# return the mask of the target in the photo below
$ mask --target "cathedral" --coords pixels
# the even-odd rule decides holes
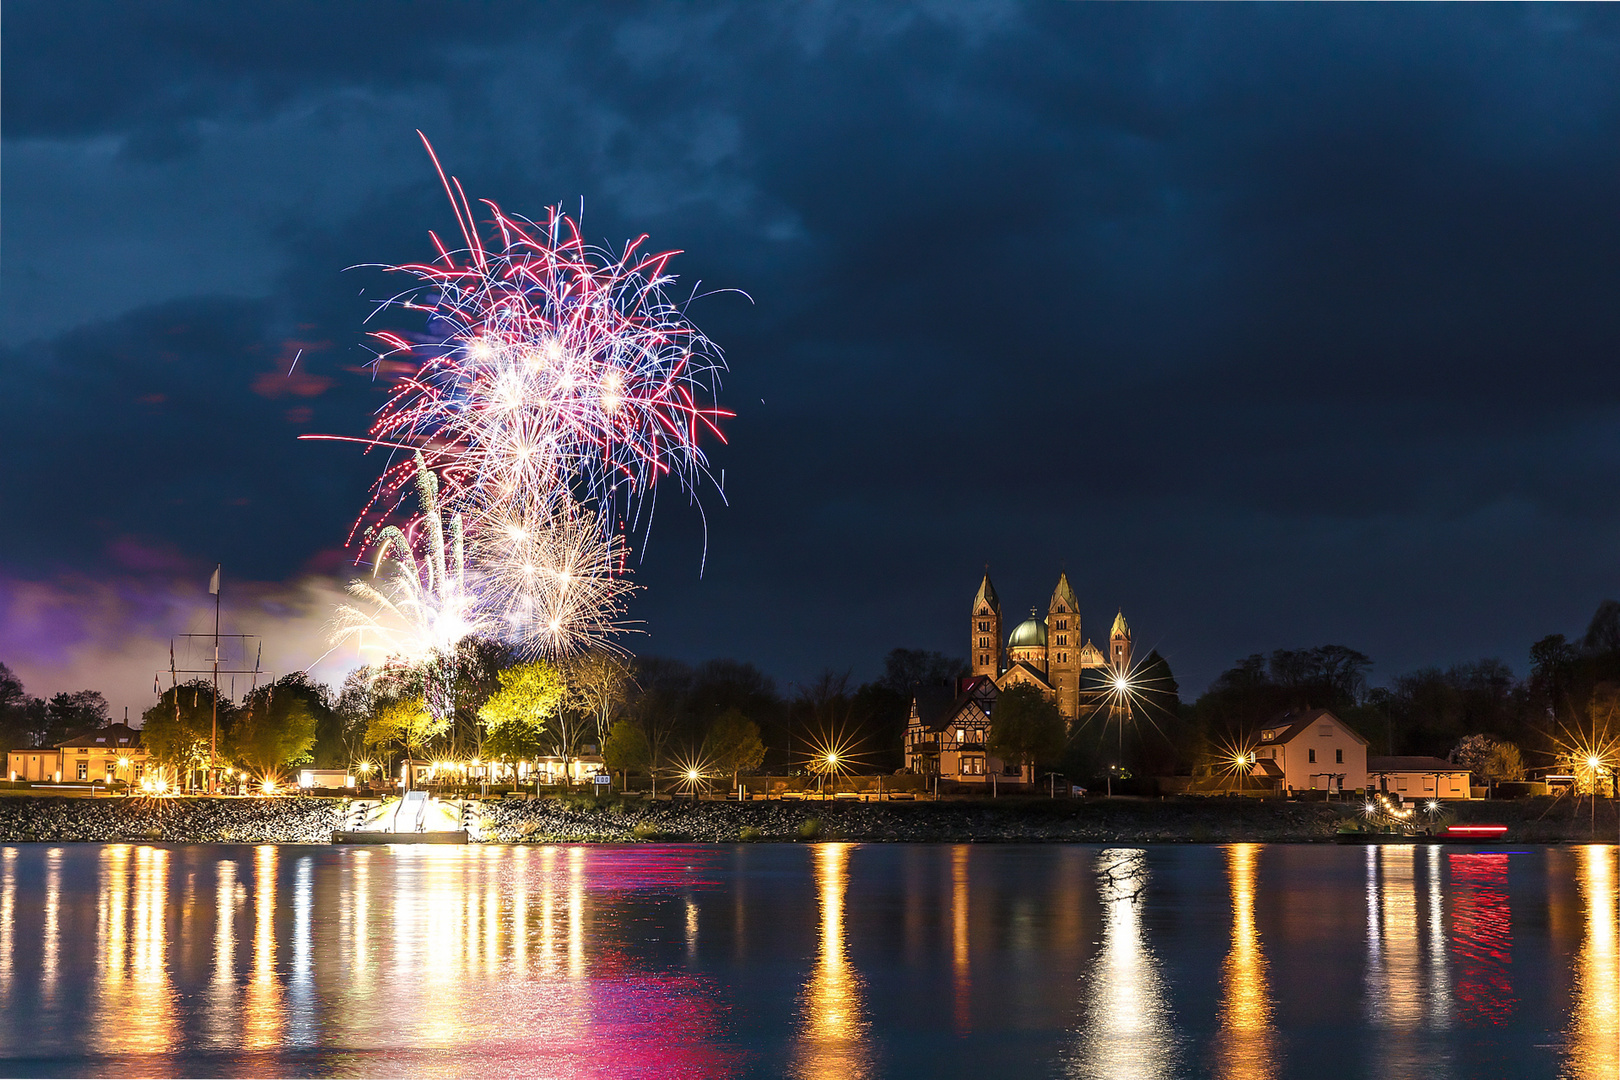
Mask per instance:
[[[1037,608],[1004,639],[1002,607],[987,570],[972,605],[971,670],[973,677],[988,676],[999,690],[1018,683],[1033,684],[1054,698],[1066,720],[1074,721],[1102,683],[1105,671],[1129,671],[1132,650],[1131,632],[1122,613],[1117,614],[1109,634],[1107,655],[1082,636],[1078,601],[1065,573],[1061,572],[1043,621]]]
[[[1132,635],[1121,611],[1111,626],[1106,654],[1082,635],[1079,604],[1065,573],[1061,573],[1043,620],[1036,608],[1004,638],[1002,607],[987,571],[972,604],[971,674],[953,686],[919,687],[912,699],[904,743],[906,769],[944,781],[988,786],[997,782],[1030,785],[1035,781],[1033,766],[1004,762],[989,753],[990,718],[999,692],[1015,684],[1032,684],[1053,699],[1069,725],[1107,701],[1109,686],[1117,672],[1129,672],[1132,656]]]

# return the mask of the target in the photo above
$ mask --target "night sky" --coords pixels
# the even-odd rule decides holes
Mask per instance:
[[[341,547],[379,465],[345,444],[296,441],[300,432],[363,433],[382,393],[365,372],[364,321],[389,281],[354,265],[423,259],[455,223],[414,130],[423,130],[470,193],[527,215],[583,199],[586,234],[613,247],[643,232],[678,256],[679,291],[735,289],[696,301],[691,317],[727,352],[728,445],[709,447],[727,499],[708,489],[699,511],[665,490],[638,575],[639,652],[752,660],[788,689],[830,667],[870,679],[895,645],[965,653],[968,606],[987,562],[1013,622],[1068,570],[1094,639],[1122,606],[1142,648],[1158,647],[1190,695],[1250,651],[1340,642],[1374,657],[1375,681],[1423,665],[1498,656],[1523,671],[1529,642],[1549,632],[1579,633],[1600,599],[1620,592],[1620,11],[1612,7],[947,4],[74,4],[12,1],[3,22],[3,183],[0,654],[34,693],[101,688],[117,710],[146,708],[172,633],[208,628],[207,574],[225,563],[227,624],[262,634],[274,673],[312,663],[355,552]]]

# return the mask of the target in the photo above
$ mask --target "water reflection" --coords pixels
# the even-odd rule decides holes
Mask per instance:
[[[1103,910],[1102,944],[1087,979],[1085,1013],[1076,1056],[1071,1060],[1071,1074],[1078,1077],[1121,1078],[1150,1078],[1177,1075],[1179,1054],[1173,1019],[1158,960],[1144,938],[1141,910],[1150,875],[1145,852],[1138,850],[1104,850],[1097,860],[1098,887]]]
[[[820,930],[817,963],[801,994],[801,1016],[794,1074],[800,1077],[851,1080],[871,1075],[872,1065],[868,1043],[868,1022],[863,1012],[861,977],[849,962],[845,932],[845,905],[851,844],[818,844],[814,856],[814,876],[820,911]]]
[[[1452,956],[1456,971],[1455,996],[1459,1006],[1458,1019],[1465,1025],[1481,1027],[1504,1024],[1512,1017],[1516,1004],[1510,974],[1512,940],[1507,889],[1510,856],[1502,853],[1462,852],[1447,856],[1451,896]]]
[[[1255,922],[1256,865],[1259,847],[1253,844],[1234,844],[1226,849],[1227,870],[1231,889],[1232,914],[1231,947],[1223,964],[1216,1050],[1217,1075],[1230,1080],[1270,1080],[1277,1075],[1276,1034],[1273,1024],[1273,1005],[1269,994],[1267,965]]]
[[[952,881],[951,898],[953,1015],[954,1029],[959,1036],[971,1031],[971,962],[969,932],[969,874],[968,869],[969,849],[963,845],[952,849],[951,875]]]
[[[1617,954],[1617,931],[1616,848],[1591,844],[1581,849],[1578,861],[1578,886],[1585,905],[1586,921],[1585,935],[1575,966],[1575,998],[1571,1021],[1568,1067],[1571,1076],[1583,1080],[1612,1080],[1620,1075],[1620,958]]]
[[[112,845],[103,850],[97,925],[97,971],[93,986],[94,1005],[93,1042],[102,1053],[151,1053],[165,1049],[175,1036],[175,996],[169,979],[168,952],[169,850]]]

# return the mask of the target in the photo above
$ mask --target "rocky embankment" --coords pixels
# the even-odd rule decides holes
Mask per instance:
[[[47,796],[0,797],[0,842],[52,841],[120,841],[326,843],[340,822],[340,805],[336,800],[305,798],[250,799],[246,798],[70,798]]]
[[[782,802],[737,804],[577,799],[483,801],[473,835],[480,841],[514,843],[675,841],[718,842],[835,839],[868,842],[1315,842],[1330,841],[1350,804],[1231,799],[1055,801],[1017,798],[912,803]],[[95,799],[25,796],[0,799],[0,842],[129,841],[275,843],[325,843],[341,820],[340,800],[298,797],[274,799]],[[1526,842],[1584,841],[1591,836],[1590,806],[1535,800],[1449,804],[1458,821],[1506,823],[1510,839]],[[1598,806],[1597,838],[1612,842],[1616,835],[1615,805],[1603,799]]]

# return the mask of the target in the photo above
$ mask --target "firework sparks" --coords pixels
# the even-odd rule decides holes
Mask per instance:
[[[622,541],[615,535],[604,536],[591,511],[561,499],[561,506],[521,498],[486,511],[474,524],[472,546],[480,608],[492,630],[526,655],[558,658],[577,654],[593,646],[612,648],[609,638],[625,629],[621,622],[625,601],[635,589],[629,578]]]
[[[409,671],[421,675],[429,711],[437,718],[448,717],[452,709],[458,646],[464,638],[487,628],[467,582],[464,531],[460,513],[445,515],[440,506],[438,481],[420,455],[414,457],[421,510],[407,530],[390,525],[380,531],[376,545],[374,579],[390,563],[393,568],[380,586],[359,579],[350,583],[349,592],[367,608],[343,604],[337,609],[332,643],[355,642],[363,653],[382,661],[373,665],[374,677],[397,676]]]

